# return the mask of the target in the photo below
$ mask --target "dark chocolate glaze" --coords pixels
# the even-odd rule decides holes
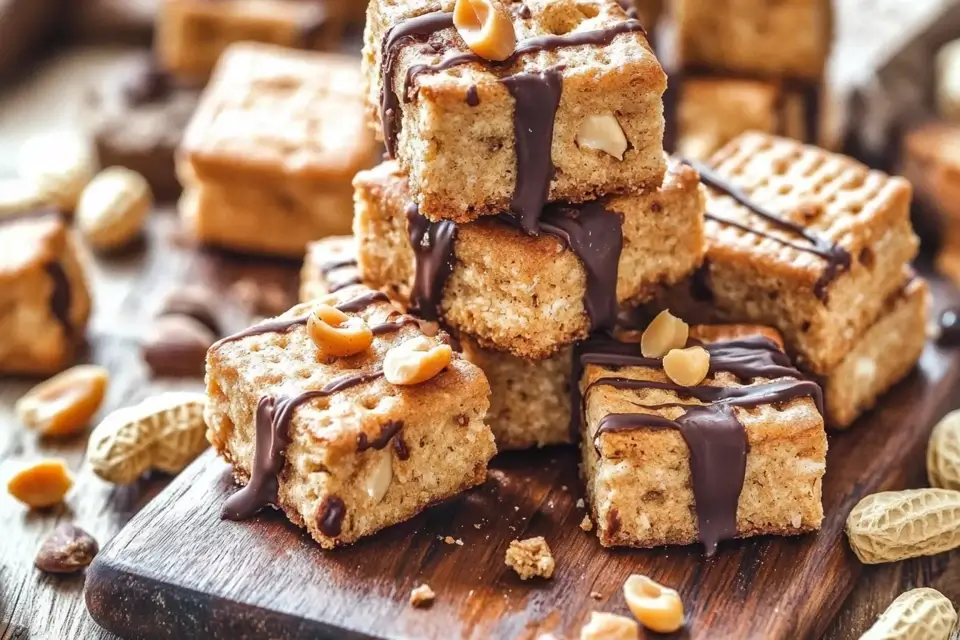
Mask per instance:
[[[352,285],[360,284],[362,280],[357,272],[342,279],[332,279],[328,281],[328,289],[329,293],[334,293]]]
[[[409,237],[415,256],[415,274],[410,296],[410,308],[422,318],[428,320],[438,320],[444,286],[454,267],[454,248],[457,232],[456,222],[448,220],[432,222],[419,213],[418,205],[410,202],[406,211]]]
[[[357,436],[357,452],[359,453],[370,449],[383,450],[400,431],[403,426],[403,421],[399,420],[394,420],[382,425],[382,429],[378,437],[371,441],[367,437],[366,433],[362,432]]]
[[[479,105],[480,101],[478,91],[476,85],[471,85],[468,89],[466,95],[466,102],[468,106],[475,107]]]
[[[404,315],[395,320],[388,321],[372,326],[371,330],[374,335],[382,335],[397,331],[405,326],[411,326],[415,325],[420,326],[420,320],[408,315]]]
[[[278,497],[279,475],[285,463],[284,453],[290,442],[289,428],[294,410],[305,402],[318,398],[327,397],[344,390],[376,379],[384,374],[380,369],[367,373],[355,373],[338,377],[320,389],[304,391],[294,396],[263,396],[258,403],[255,420],[256,441],[249,483],[226,500],[221,514],[224,519],[240,520],[250,517],[266,506],[277,503]],[[335,527],[331,523],[330,530],[336,529],[337,533],[331,534],[321,527],[326,535],[334,536],[339,534],[339,524]],[[342,520],[343,504],[340,500],[339,517],[330,522]],[[340,499],[333,497],[331,501]]]
[[[329,293],[334,293],[342,289],[362,282],[357,268],[358,264],[356,258],[341,258],[343,259],[333,260],[323,263],[318,266],[318,271],[327,281],[327,289]],[[344,271],[337,279],[332,277],[333,271]]]
[[[398,460],[404,461],[409,459],[409,451],[403,437],[402,431],[393,438],[393,444],[394,450],[397,456]]]
[[[342,530],[342,525],[346,512],[346,508],[342,499],[337,496],[331,495],[324,498],[318,510],[317,517],[317,525],[320,531],[325,535],[329,537],[335,537],[339,536]]]
[[[73,294],[70,282],[61,263],[57,261],[49,261],[44,266],[44,270],[51,279],[53,286],[49,301],[50,311],[63,328],[65,338],[70,339],[73,335],[73,326],[70,315]]]
[[[960,309],[956,308],[949,308],[941,313],[938,320],[939,330],[939,334],[937,338],[937,343],[943,346],[955,346],[960,345]]]

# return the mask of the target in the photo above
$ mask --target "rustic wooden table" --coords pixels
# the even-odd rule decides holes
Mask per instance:
[[[83,464],[85,437],[59,443],[41,441],[19,425],[12,413],[13,402],[36,381],[9,379],[0,381],[0,481],[25,460],[44,455],[64,456],[76,474],[76,485],[63,508],[44,512],[28,512],[4,492],[0,492],[0,640],[35,638],[113,638],[90,619],[82,598],[83,576],[55,577],[42,575],[31,566],[34,553],[42,538],[60,522],[73,520],[91,532],[103,545],[170,480],[165,477],[149,477],[130,487],[115,487],[99,480]],[[180,283],[202,281],[221,291],[241,277],[276,283],[293,295],[297,278],[297,266],[198,251],[178,240],[176,216],[168,209],[159,211],[153,216],[144,246],[120,257],[94,260],[92,274],[95,309],[88,332],[89,360],[108,366],[113,376],[104,411],[124,406],[159,390],[201,388],[200,381],[151,381],[139,357],[138,331],[154,314],[164,295]],[[90,49],[70,52],[49,61],[24,80],[0,94],[0,177],[13,172],[17,146],[30,134],[51,129],[71,129],[77,126],[77,105],[90,82],[131,59],[131,51]],[[960,551],[931,558],[867,568],[826,637],[857,638],[879,614],[901,591],[918,586],[932,586],[960,604]],[[923,471],[917,467],[910,486],[923,486]]]

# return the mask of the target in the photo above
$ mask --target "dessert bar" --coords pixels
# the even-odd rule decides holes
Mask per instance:
[[[347,56],[289,50],[269,45],[242,43],[227,49],[187,131],[178,156],[178,172],[185,187],[181,210],[198,241],[243,251],[301,257],[308,241],[349,231],[353,209],[351,179],[357,171],[372,165],[377,146],[365,124],[356,62]]]
[[[549,357],[565,345],[586,337],[593,330],[613,328],[620,305],[632,306],[653,297],[660,287],[681,281],[701,262],[703,247],[703,194],[695,170],[672,161],[660,188],[577,205],[551,204],[544,210],[540,237],[526,236],[512,217],[489,218],[462,225],[449,221],[432,223],[419,213],[406,179],[396,163],[389,162],[357,175],[354,231],[357,239],[359,267],[365,283],[388,290],[426,319],[439,319],[460,332],[474,336],[481,346],[507,351],[521,358],[540,359]]]
[[[0,218],[0,345],[0,374],[26,374],[47,375],[57,373],[73,362],[77,349],[82,343],[91,305],[84,268],[73,233],[58,213],[52,210],[39,210],[31,213]]]
[[[324,549],[348,544],[388,526],[408,519],[427,507],[484,481],[487,463],[496,451],[493,436],[484,422],[491,391],[481,370],[447,349],[447,366],[425,381],[390,382],[392,353],[431,354],[444,346],[445,333],[426,337],[415,318],[400,313],[383,293],[353,284],[320,300],[298,305],[280,316],[222,340],[210,349],[207,360],[208,438],[220,455],[233,465],[234,477],[245,486],[227,500],[222,515],[229,519],[245,519],[269,504],[283,510],[291,522],[305,528]],[[365,328],[373,342],[354,355],[336,356],[318,348],[317,326],[351,331]],[[326,325],[327,313],[347,315],[340,325]],[[409,346],[425,342],[431,351],[408,351]]]
[[[709,375],[696,386],[681,386],[666,376],[663,359],[642,357],[640,345],[623,335],[620,340],[597,336],[578,345],[574,360],[583,368],[574,405],[581,419],[583,471],[594,525],[602,545],[648,547],[701,541],[711,556],[721,540],[767,534],[790,535],[818,529],[822,520],[821,489],[827,444],[823,423],[821,389],[792,367],[773,330],[745,325],[716,325],[691,328],[691,344],[702,344],[710,354]]]
[[[509,2],[517,43],[513,54],[501,62],[488,61],[469,51],[453,26],[452,0],[371,0],[366,28],[363,64],[369,110],[390,156],[395,157],[410,178],[410,190],[423,215],[432,220],[449,219],[462,222],[509,211],[529,234],[536,232],[544,203],[559,200],[584,202],[609,194],[659,186],[664,172],[662,100],[667,78],[649,46],[641,22],[629,18],[616,0],[601,0],[585,5],[569,0],[532,0]]]

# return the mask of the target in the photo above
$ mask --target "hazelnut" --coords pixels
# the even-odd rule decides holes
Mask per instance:
[[[689,328],[687,324],[671,314],[668,310],[664,310],[655,317],[641,336],[641,354],[647,358],[660,358],[667,354],[671,349],[679,349],[685,347],[689,332]]]
[[[354,355],[368,349],[372,343],[373,337],[371,329],[361,318],[349,316],[335,307],[324,304],[319,304],[310,315],[307,326],[308,332],[317,347],[321,357],[344,357]]]
[[[604,152],[622,161],[623,155],[627,149],[628,143],[625,135],[616,117],[611,112],[599,115],[592,115],[585,117],[581,123],[576,137],[576,141],[579,147]]]
[[[86,427],[102,403],[109,380],[109,374],[103,367],[92,365],[80,365],[71,368],[35,386],[16,402],[16,413],[23,424],[38,431],[42,436],[61,437],[74,435]]]
[[[633,574],[628,578],[623,587],[624,596],[628,606],[633,614],[642,625],[648,629],[657,633],[674,633],[684,625],[684,610],[682,601],[677,592],[658,583],[643,575]]]
[[[446,344],[437,344],[423,335],[409,340],[389,350],[384,359],[383,369],[386,380],[392,384],[399,385],[415,385],[431,379],[437,375],[450,364],[452,357],[452,348]]]
[[[472,52],[485,59],[493,61],[504,61],[516,50],[516,37],[510,13],[500,0],[457,0],[454,9],[454,24],[459,34]]]
[[[710,355],[704,348],[696,346],[683,349],[672,349],[663,359],[663,368],[668,378],[678,385],[689,387],[695,386],[701,383],[709,372],[710,362]]]

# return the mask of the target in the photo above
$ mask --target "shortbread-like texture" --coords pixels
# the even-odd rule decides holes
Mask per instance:
[[[684,405],[697,405],[697,401],[669,390],[653,389],[630,390],[597,385],[587,392],[582,435],[583,470],[592,517],[600,541],[603,546],[650,547],[669,544],[688,544],[698,541],[699,532],[691,472],[690,451],[681,433],[675,428],[640,428],[596,435],[600,420],[612,413],[648,413],[675,420],[685,412]],[[818,529],[822,519],[821,488],[827,445],[823,421],[812,398],[800,397],[789,401],[750,408],[734,407],[736,417],[745,429],[748,445],[745,478],[739,498],[736,517],[737,537],[769,534],[790,535]],[[661,368],[631,366],[613,369],[591,364],[586,366],[580,384],[582,390],[599,379],[611,377],[660,382],[670,382]],[[745,386],[730,373],[718,372],[700,383],[705,386],[730,387]],[[711,328],[700,331],[695,327],[691,335],[707,342],[732,337]],[[643,411],[642,407],[674,402],[680,405]],[[759,385],[769,380],[755,377],[746,386]]]
[[[493,435],[483,421],[489,404],[490,389],[482,372],[456,353],[450,365],[433,379],[415,386],[394,386],[381,376],[321,398],[309,400],[294,409],[289,425],[290,442],[279,478],[279,506],[293,523],[306,529],[324,549],[347,544],[409,518],[431,505],[484,481],[487,462],[496,452]],[[208,438],[221,456],[233,465],[235,478],[243,485],[249,481],[256,448],[255,414],[261,397],[289,398],[302,392],[321,388],[340,376],[378,371],[388,350],[422,333],[415,323],[375,337],[371,348],[355,356],[327,360],[319,358],[317,349],[302,324],[284,333],[269,333],[213,346],[207,357]],[[390,302],[378,301],[348,315],[361,316],[370,326],[399,318],[400,314]],[[343,515],[335,535],[317,519],[339,500]],[[336,305],[371,291],[363,286],[352,286],[334,293]],[[300,304],[279,317],[296,317],[310,311],[316,303]],[[392,437],[383,438],[387,429],[398,429]]]
[[[82,343],[91,305],[91,301],[83,265],[73,233],[55,212],[19,218],[0,219],[0,374],[50,375],[61,371],[73,362],[77,348]]]
[[[827,425],[834,428],[849,428],[859,416],[873,407],[882,395],[911,371],[918,361],[926,343],[926,331],[929,303],[929,287],[923,279],[910,274],[906,285],[889,299],[883,312],[874,324],[860,334],[859,339],[836,367],[821,380],[825,395]]]
[[[410,179],[412,193],[426,218],[464,221],[508,210],[517,185],[518,158],[514,123],[517,103],[502,80],[515,74],[560,71],[563,90],[555,117],[545,105],[550,99],[537,100],[536,108],[542,108],[530,122],[554,118],[552,142],[549,151],[555,169],[549,190],[549,200],[587,201],[606,194],[659,186],[665,169],[662,151],[663,113],[661,97],[666,87],[666,76],[641,31],[619,34],[610,44],[564,47],[547,52],[523,54],[514,64],[472,63],[440,71],[420,73],[406,86],[407,71],[416,65],[432,65],[469,50],[452,27],[430,36],[404,40],[397,46],[392,85],[385,87],[399,98],[397,158]],[[528,38],[555,35],[571,36],[621,26],[628,18],[616,0],[526,0],[522,3],[508,1],[519,46]],[[372,0],[368,13],[363,60],[370,118],[381,135],[381,93],[383,82],[383,45],[390,30],[408,19],[428,13],[453,10],[454,0]],[[603,152],[579,147],[576,138],[585,117],[614,114],[629,144],[622,160]],[[476,106],[468,105],[467,92],[476,93]]]
[[[464,357],[484,371],[491,388],[490,407],[485,418],[495,437],[498,450],[502,451],[571,443],[569,394],[571,355],[569,347],[547,359],[536,361],[516,357],[511,354],[483,348],[474,339],[464,335],[460,340]],[[326,238],[310,244],[301,273],[300,300],[306,301],[318,298],[360,280],[355,259],[355,244],[352,236]]]
[[[202,79],[208,76],[225,50],[233,43],[244,41],[269,43],[285,47],[311,49],[335,49],[342,30],[344,3],[354,0],[219,0],[215,2],[191,0],[164,0],[161,5],[154,39],[157,58],[165,69],[180,77]]]
[[[500,220],[490,219],[459,225],[454,249],[455,265],[443,291],[440,309],[444,322],[460,331],[474,336],[482,346],[509,352],[521,358],[540,359],[551,356],[562,347],[588,335],[591,324],[584,305],[586,275],[580,259],[558,239],[545,233],[533,238]],[[632,306],[653,297],[659,287],[685,279],[702,260],[704,195],[695,170],[672,161],[660,189],[606,199],[605,208],[623,215],[623,243],[616,294],[621,305]],[[388,162],[356,176],[354,233],[357,239],[360,273],[368,285],[384,288],[403,301],[408,299],[415,272],[415,258],[408,231],[407,212],[412,195],[405,178],[395,163]]]
[[[777,327],[784,336],[789,351],[805,369],[824,375],[839,363],[862,334],[879,316],[889,297],[903,286],[903,267],[915,257],[918,244],[909,220],[911,187],[905,180],[874,171],[849,158],[790,140],[759,133],[747,133],[730,142],[708,160],[716,172],[744,191],[751,200],[820,237],[838,244],[851,257],[850,269],[840,269],[818,295],[817,285],[829,267],[827,260],[801,248],[813,245],[797,234],[780,229],[723,194],[708,189],[707,215],[730,220],[797,245],[792,247],[780,241],[710,219],[706,223],[707,246],[706,283],[719,316],[729,321],[753,322]]]
[[[677,56],[683,68],[697,68],[774,77],[790,77],[815,80],[823,75],[830,50],[832,37],[832,4],[830,0],[785,0],[772,3],[765,0],[677,0],[672,8],[677,34]]]
[[[242,43],[227,49],[187,131],[178,158],[178,172],[185,187],[181,208],[199,241],[245,251],[301,257],[308,241],[349,231],[352,214],[352,178],[356,172],[373,164],[377,146],[364,121],[359,73],[354,59],[342,55],[293,51],[269,45]]]

